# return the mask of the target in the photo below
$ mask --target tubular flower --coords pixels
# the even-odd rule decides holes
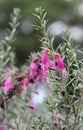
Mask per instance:
[[[34,110],[36,108],[36,104],[34,104],[33,102],[29,104],[31,105],[28,106],[29,109]]]
[[[43,65],[47,64],[48,60],[48,54],[49,50],[45,50],[42,55],[42,61],[41,59],[42,63],[43,64],[45,64]]]
[[[0,130],[3,130],[3,128],[1,124],[0,126]]]
[[[23,89],[26,89],[27,88],[29,83],[29,80],[26,76],[23,81]]]
[[[44,80],[49,81],[49,79],[47,75],[48,75],[48,70],[44,69],[46,70],[41,71],[40,76],[39,75],[40,79]]]
[[[60,116],[59,112],[56,116],[56,118],[53,122],[53,125],[55,126],[59,125],[57,124],[60,123],[61,114]]]
[[[57,129],[58,127],[58,123],[61,128],[61,130],[64,130],[63,122],[62,122],[60,113],[59,112],[56,116],[56,118],[53,122],[53,124]]]
[[[55,55],[56,63],[55,69],[59,71],[61,70],[64,74],[66,71],[66,67],[65,69],[64,63],[60,55],[61,54],[57,54]]]
[[[30,75],[31,77],[35,77],[37,75],[37,71],[38,67],[37,65],[39,61],[39,59],[37,58],[35,58],[30,66]]]
[[[35,83],[35,81],[41,79],[40,76],[40,74],[42,70],[41,66],[41,62],[39,58],[34,58],[34,59],[30,66],[30,74],[31,80],[28,81],[31,82]]]
[[[41,65],[47,67],[47,68],[51,67],[51,62],[48,58],[48,56],[49,50],[44,50],[44,51],[42,55],[41,61]]]
[[[52,65],[51,62],[48,58],[48,56],[49,50],[44,50],[43,54],[42,55],[41,62],[41,66],[42,70],[40,74],[40,77],[45,80],[48,80],[48,75],[47,77],[48,71],[48,67],[49,69]]]
[[[59,112],[56,116],[56,118],[53,122],[53,124],[58,130],[58,126],[60,126],[61,130],[65,130],[65,126],[63,124],[63,122],[62,122],[60,113]]]
[[[7,75],[10,76],[12,72],[12,69],[8,67],[7,66],[6,71]]]
[[[56,120],[59,121],[60,121],[61,116],[59,112],[56,116]]]
[[[5,82],[4,85],[5,86],[2,86],[3,89],[8,90],[12,88],[12,81],[11,77],[8,77]]]

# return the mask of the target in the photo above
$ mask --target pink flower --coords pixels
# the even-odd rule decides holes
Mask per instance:
[[[83,97],[83,93],[79,95],[81,96],[82,97]]]
[[[37,67],[39,60],[38,58],[37,58],[35,58],[30,66],[30,76],[35,77],[37,74],[38,65]]]
[[[39,79],[46,80],[48,83],[49,81],[48,74],[48,70],[47,69],[43,69],[45,70],[41,71],[39,78]]]
[[[54,126],[57,127],[57,123],[58,124],[56,120],[54,120],[53,123]]]
[[[30,104],[28,107],[29,108],[32,110],[34,110],[36,108],[36,104],[34,104],[33,102],[31,103]]]
[[[51,68],[52,65],[50,59],[49,61],[48,56],[49,50],[44,50],[43,54],[42,55],[41,62],[41,66],[42,70],[40,74],[41,79],[48,80],[48,68]]]
[[[57,115],[56,113],[56,118],[53,122],[53,125],[56,126],[58,126],[56,125],[61,122],[60,121],[61,116],[59,112]]]
[[[42,61],[41,59],[42,63],[43,64],[45,64],[43,65],[47,64],[48,60],[48,54],[49,50],[44,50],[43,54],[42,55]]]
[[[7,66],[6,71],[9,77],[11,75],[12,69],[8,67]]]
[[[58,113],[56,114],[56,119],[53,121],[53,124],[58,129],[58,126],[60,126],[61,130],[64,130],[65,127],[64,126],[62,120],[61,120],[61,116],[60,113]],[[59,125],[58,125],[59,124]]]
[[[49,50],[44,50],[43,55],[42,53],[41,64],[42,65],[49,68],[50,67],[52,66],[51,62],[48,58],[48,56]]]
[[[61,54],[57,54],[55,55],[56,63],[55,69],[59,71],[61,70],[64,74],[66,71],[66,67],[65,69],[64,63],[60,55]]]
[[[23,81],[23,88],[26,89],[27,88],[29,83],[29,80],[26,76]]]
[[[3,130],[3,128],[1,124],[0,125],[0,130]]]
[[[11,77],[8,77],[5,82],[4,85],[5,86],[2,86],[3,89],[8,90],[12,88],[12,81]]]
[[[56,120],[59,121],[60,121],[61,116],[59,112],[56,116]]]

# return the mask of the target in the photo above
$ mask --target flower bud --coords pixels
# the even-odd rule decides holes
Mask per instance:
[[[47,40],[44,36],[42,39],[42,42],[46,42]]]
[[[56,81],[59,80],[59,77],[56,77],[55,79]]]
[[[32,103],[30,103],[30,105],[28,107],[29,109],[34,110],[36,108],[36,104]]]
[[[65,90],[61,90],[61,94],[64,98],[66,94],[66,91]]]
[[[53,122],[53,126],[57,127],[57,123],[55,119]]]

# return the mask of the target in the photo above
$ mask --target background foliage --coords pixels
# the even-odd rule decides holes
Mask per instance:
[[[30,54],[31,51],[36,51],[40,49],[40,44],[38,44],[37,38],[35,34],[35,32],[33,28],[34,20],[33,15],[31,15],[34,11],[35,7],[43,6],[41,7],[44,8],[45,8],[48,13],[48,17],[49,21],[48,26],[52,24],[53,25],[55,25],[52,27],[56,29],[52,31],[53,32],[55,33],[51,35],[53,35],[56,36],[55,41],[55,48],[57,45],[62,39],[60,36],[61,35],[56,35],[59,30],[59,31],[64,29],[60,26],[66,25],[70,28],[72,28],[72,31],[71,31],[74,37],[75,42],[74,46],[78,42],[80,47],[83,46],[83,25],[83,4],[82,0],[45,0],[22,0],[12,0],[12,3],[11,0],[0,0],[0,39],[4,39],[5,34],[7,30],[4,28],[9,27],[8,23],[10,18],[9,15],[14,7],[18,7],[22,10],[21,13],[21,23],[19,27],[19,32],[17,36],[17,41],[15,42],[16,43],[11,45],[15,47],[16,56],[16,60],[17,60],[16,64],[19,65],[24,62],[25,62],[25,58],[27,58],[27,55]],[[55,23],[58,22],[58,25],[52,23]],[[57,30],[57,32],[55,31],[56,30]],[[56,43],[57,41],[57,44]]]

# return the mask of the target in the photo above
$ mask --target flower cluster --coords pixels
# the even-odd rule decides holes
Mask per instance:
[[[63,74],[63,72],[66,73],[66,69],[64,65],[64,63],[60,55],[61,54],[54,54],[53,57],[52,61],[50,58],[49,58],[50,50],[46,49],[45,51],[44,49],[41,57],[42,58],[36,57],[33,59],[28,72],[22,76],[20,76],[20,73],[19,75],[17,68],[14,74],[13,75],[12,77],[12,72],[11,68],[6,68],[5,72],[6,74],[6,75],[1,87],[0,87],[3,91],[7,93],[7,97],[6,100],[7,100],[13,96],[13,95],[17,95],[17,96],[22,93],[24,92],[22,91],[27,91],[27,90],[29,86],[29,84],[34,84],[39,81],[43,82],[41,81],[49,82],[49,78],[48,73],[49,75],[49,69],[53,69],[57,71],[61,71]],[[35,104],[31,102],[29,105],[29,108],[33,109],[37,107],[36,106]],[[3,103],[3,99],[2,102],[0,103],[1,107]],[[53,64],[54,63],[56,64]],[[34,92],[35,94],[35,91]]]
[[[54,69],[58,71],[60,71],[65,74],[66,73],[66,69],[64,65],[64,63],[60,55],[61,54],[57,54],[53,55],[54,59],[52,60],[48,58],[49,56],[50,50],[44,50],[41,58],[42,59],[38,58],[34,58],[30,66],[30,75],[32,78],[34,82],[38,80],[44,80],[49,81],[49,79],[48,75],[49,69]],[[55,65],[52,63],[55,62]]]

